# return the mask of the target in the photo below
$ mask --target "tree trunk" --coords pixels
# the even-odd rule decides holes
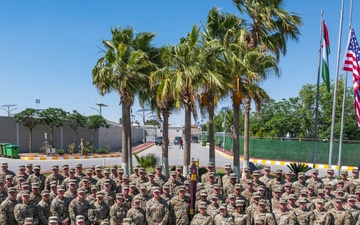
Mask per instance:
[[[32,129],[29,129],[29,153],[32,153]]]
[[[92,130],[91,136],[90,145],[93,145],[93,141],[94,135],[96,131],[97,130]]]
[[[76,145],[78,135],[78,133],[79,132],[75,131],[75,136],[74,141],[75,147]]]
[[[183,142],[184,148],[184,152],[183,171],[183,175],[186,177],[189,171],[188,172],[189,163],[190,165],[191,151],[191,110],[191,106],[185,104],[185,120],[184,139],[184,144]]]
[[[240,104],[238,104],[233,101],[234,125],[234,129],[233,148],[233,157],[234,171],[237,175],[238,180],[240,177],[240,141],[239,128],[240,108]]]
[[[127,119],[129,115],[129,113],[125,104],[123,103],[121,104],[122,108],[122,122],[123,120],[122,129],[122,167],[124,171],[124,174],[129,175],[129,166],[128,162],[129,156],[128,158],[129,153],[128,146],[128,135],[129,131],[128,130],[129,124],[129,120]]]
[[[50,142],[52,149],[54,147],[53,144],[53,132],[54,128],[52,127],[50,127]]]
[[[163,128],[162,133],[163,137],[162,150],[162,162],[163,174],[167,177],[169,177],[169,166],[168,155],[169,137],[169,122],[168,124],[169,116],[169,110],[164,110],[163,113]]]
[[[128,125],[128,129],[126,129],[130,131],[128,135],[128,147],[129,153],[128,152],[129,161],[128,159],[129,165],[129,175],[132,174],[133,161],[132,160],[132,134],[131,130],[132,132],[131,121],[130,114],[129,112],[128,122],[129,120]],[[130,106],[129,109],[131,108]],[[130,113],[130,110],[129,111]]]
[[[213,162],[214,164],[214,168],[216,168],[215,165],[215,147],[214,130],[214,108],[212,104],[208,109],[210,110],[208,111],[209,117],[209,152],[209,162]]]
[[[244,160],[243,167],[249,167],[249,130],[250,122],[249,118],[251,106],[250,108],[251,99],[249,97],[245,97],[244,99],[245,103],[244,104],[244,111],[245,109],[244,116]]]

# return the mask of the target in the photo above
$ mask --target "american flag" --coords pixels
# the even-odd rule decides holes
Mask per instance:
[[[352,72],[353,74],[353,84],[355,100],[355,108],[357,116],[358,125],[360,128],[360,49],[353,28],[351,28],[347,47],[345,55],[343,70]]]

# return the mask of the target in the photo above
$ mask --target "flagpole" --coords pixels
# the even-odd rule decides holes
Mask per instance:
[[[323,31],[322,26],[323,28],[323,16],[324,12],[322,9],[321,13],[320,30],[320,41],[318,63],[318,68],[317,85],[316,98],[315,117],[315,122],[314,137],[314,141],[313,160],[313,168],[315,168],[317,157],[317,139],[318,115],[319,95],[320,77],[320,71],[321,55],[322,43]],[[323,47],[326,48],[326,46]]]
[[[346,72],[345,77],[344,86],[343,99],[342,108],[341,123],[340,138],[339,143],[339,147],[338,166],[338,176],[340,176],[341,167],[342,157],[342,153],[343,135],[344,126],[345,110],[346,100],[347,84],[348,72]],[[353,9],[352,11],[353,5],[353,0],[351,0],[350,3],[350,10],[349,27],[349,31],[350,31],[352,23],[352,15]]]
[[[338,46],[337,55],[336,72],[336,76],[334,86],[333,104],[332,113],[332,121],[331,128],[330,143],[329,156],[329,160],[328,167],[331,168],[332,168],[332,155],[333,151],[334,135],[335,122],[336,112],[337,97],[338,87],[339,67],[340,56],[341,42],[343,19],[344,4],[344,0],[342,0],[341,10],[340,17],[340,22],[338,38]]]

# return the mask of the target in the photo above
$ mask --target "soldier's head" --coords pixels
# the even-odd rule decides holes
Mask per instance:
[[[48,221],[48,225],[58,225],[59,223],[59,218],[56,216],[50,216]]]
[[[319,175],[318,169],[313,169],[312,172],[311,177],[316,178],[318,178],[318,173]]]
[[[260,170],[254,170],[253,173],[253,179],[257,181],[258,181],[261,175],[261,174]]]
[[[128,175],[125,174],[125,176],[124,174],[122,178],[123,184],[129,184],[129,179]]]
[[[210,201],[211,199],[211,204],[216,205],[218,204],[218,197],[215,195],[211,195]]]
[[[25,217],[24,224],[25,225],[34,225],[34,222],[32,217],[27,217],[26,219]]]
[[[348,171],[346,170],[341,170],[341,175],[340,173],[341,179],[346,180],[347,180],[348,175]]]
[[[325,201],[326,200],[321,199],[317,199],[316,204],[316,208],[320,211],[322,211],[324,207]]]
[[[334,205],[337,210],[341,210],[343,205],[344,198],[340,196],[338,196],[335,198],[335,202]]]
[[[59,171],[59,166],[57,165],[53,165],[52,168],[52,174],[57,175]]]
[[[125,196],[126,197],[129,193],[129,186],[128,185],[124,185],[122,188],[122,192],[123,196]]]
[[[261,213],[263,213],[266,209],[267,204],[266,200],[262,199],[261,199],[258,204],[258,208]]]
[[[91,194],[92,192],[93,196],[96,196],[96,194],[98,191],[98,189],[96,185],[91,185]]]
[[[86,175],[88,178],[92,178],[93,172],[91,169],[86,169]]]
[[[19,168],[19,174],[25,174],[26,169],[25,166],[26,165],[20,165]]]
[[[30,184],[28,182],[25,182],[21,183],[21,190],[30,190]]]
[[[347,201],[348,205],[348,206],[353,207],[355,206],[356,200],[356,196],[354,195],[348,195]]]
[[[312,196],[315,192],[315,187],[312,185],[308,185],[307,187],[308,195]]]
[[[77,215],[75,219],[76,223],[76,225],[85,225],[86,223],[85,217],[81,215]]]
[[[306,198],[300,197],[298,201],[300,206],[302,209],[306,209],[307,207],[307,202]]]
[[[81,180],[82,183],[84,188],[88,188],[90,185],[89,179],[87,177],[83,177]]]
[[[56,181],[52,181],[51,183],[50,181],[50,188],[52,192],[57,194],[57,185]]]
[[[81,163],[77,163],[75,166],[76,172],[80,174],[82,173],[82,171],[83,167]]]
[[[250,173],[251,171],[249,167],[245,167],[243,171],[244,172],[244,176],[247,178],[251,177],[250,176]]]
[[[10,200],[14,200],[16,198],[17,192],[16,188],[15,187],[11,187],[9,188],[8,189],[8,197]]]
[[[281,197],[282,193],[282,192],[281,188],[276,188],[274,191],[274,197],[278,198],[277,199]]]
[[[270,166],[265,166],[263,170],[264,174],[269,175],[270,175],[271,170]]]
[[[154,187],[152,193],[153,191],[153,194],[154,198],[159,199],[160,197],[161,192],[159,187]]]
[[[122,205],[123,201],[123,199],[124,199],[122,194],[121,193],[117,193],[116,196],[116,201],[117,205]]]
[[[352,176],[354,179],[358,179],[359,177],[359,172],[358,168],[354,168],[352,171]]]
[[[3,172],[7,172],[8,168],[8,163],[7,162],[3,162],[2,165],[2,170]]]
[[[111,190],[111,184],[110,180],[106,179],[108,180],[104,180],[103,187],[104,190],[108,192]]]
[[[224,168],[227,174],[230,174],[231,172],[231,164],[226,164],[225,163]]]
[[[124,172],[123,168],[119,168],[117,169],[117,173],[119,176],[123,176]]]
[[[33,164],[32,163],[28,163],[26,166],[26,171],[31,172],[32,172],[33,168]]]
[[[260,193],[258,192],[254,192],[252,196],[252,201],[256,204],[258,204],[261,198]]]
[[[65,187],[62,185],[58,185],[57,188],[57,196],[61,198],[64,196],[65,191]]]
[[[181,176],[182,174],[182,167],[180,166],[176,166],[176,172],[177,176]]]
[[[170,180],[174,182],[176,181],[176,178],[177,176],[175,171],[171,171],[170,174]]]
[[[213,191],[215,194],[219,194],[220,193],[222,189],[221,185],[217,184],[216,183],[213,187]]]
[[[208,179],[208,180],[210,183],[214,183],[215,181],[215,173],[213,172],[209,172]]]
[[[28,204],[30,200],[30,192],[28,191],[22,191],[21,196],[22,201],[24,204]]]
[[[287,179],[288,181],[292,180],[293,174],[291,171],[287,171],[285,174],[286,181]]]
[[[83,188],[79,188],[77,191],[77,198],[80,199],[84,199],[86,195],[86,190]]]
[[[95,174],[98,176],[102,176],[102,169],[100,165],[96,165],[95,168]]]
[[[35,165],[33,168],[34,173],[37,175],[40,173],[41,167],[40,165]]]
[[[32,193],[35,195],[38,195],[40,192],[40,188],[39,183],[32,183],[31,185],[32,189]]]
[[[148,177],[149,181],[153,181],[154,179],[154,173],[151,171],[148,172]]]
[[[297,198],[295,194],[290,194],[288,197],[289,204],[291,205],[295,205],[296,203]]]
[[[144,196],[147,195],[147,189],[146,185],[142,184],[141,186],[140,184],[140,194]]]
[[[221,205],[220,203],[219,209],[219,213],[224,216],[227,215],[227,205],[222,203]]]
[[[184,198],[186,193],[186,189],[185,186],[179,186],[178,189],[178,194],[180,198]]]
[[[104,202],[104,198],[105,196],[103,192],[97,192],[96,197],[98,203],[101,204]]]
[[[139,198],[135,197],[133,200],[133,204],[132,204],[135,209],[139,208],[140,206],[141,201],[140,200]]]
[[[75,176],[76,169],[75,168],[71,168],[67,171],[69,172],[69,177],[74,178]]]
[[[139,165],[134,165],[133,170],[136,175],[138,175],[140,167]]]
[[[332,190],[332,185],[330,184],[326,184],[325,183],[324,188],[325,193],[330,194]]]
[[[162,192],[168,194],[170,192],[170,188],[167,184],[165,185],[164,183],[162,190],[164,191]]]
[[[139,177],[142,179],[144,179],[146,175],[145,168],[140,168],[138,174],[139,172]]]
[[[266,189],[264,185],[259,185],[257,188],[257,190],[260,194],[260,195],[262,198],[265,194],[265,189]]]
[[[201,203],[199,206],[199,211],[201,214],[205,214],[207,210],[207,208],[206,203]]]
[[[42,198],[45,202],[49,202],[50,198],[50,192],[48,190],[44,190],[42,191],[41,192],[41,196]]]
[[[287,200],[284,198],[280,198],[279,203],[279,209],[283,211],[286,211],[287,207]]]
[[[355,194],[357,201],[360,201],[360,188],[356,188],[355,190]]]
[[[327,172],[327,177],[331,179],[334,177],[334,170],[332,169],[328,169]]]
[[[71,179],[68,185],[68,186],[71,191],[75,191],[77,188],[77,186],[76,179]]]
[[[69,165],[66,165],[66,164],[62,166],[62,171],[63,169],[64,174],[68,174],[69,172]]]
[[[104,168],[104,176],[107,178],[111,177],[110,176],[110,171],[111,173],[110,168]]]
[[[292,183],[285,183],[284,186],[284,191],[288,193],[291,193],[292,189]]]
[[[251,179],[247,179],[246,182],[246,189],[251,190],[253,189],[253,181]]]
[[[300,182],[303,183],[305,180],[305,173],[303,172],[299,172],[297,177]]]
[[[284,172],[280,169],[278,169],[275,171],[276,175],[275,173],[276,179],[280,180],[282,177],[282,172]]]
[[[341,189],[344,188],[344,181],[342,180],[338,180],[337,185],[337,189]]]
[[[162,174],[162,166],[158,164],[157,166],[156,164],[156,173],[158,174]]]
[[[208,172],[212,172],[214,168],[212,167],[214,167],[214,163],[213,162],[209,162],[207,165],[207,168]]]

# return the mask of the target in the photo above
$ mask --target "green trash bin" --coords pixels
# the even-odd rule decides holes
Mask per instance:
[[[18,158],[18,148],[20,148],[16,145],[7,145],[5,146],[6,152],[6,157],[17,158]]]
[[[0,156],[4,156],[2,157],[6,156],[6,151],[5,146],[7,145],[11,145],[11,143],[0,143]]]
[[[206,140],[202,140],[201,142],[202,146],[206,146]]]

